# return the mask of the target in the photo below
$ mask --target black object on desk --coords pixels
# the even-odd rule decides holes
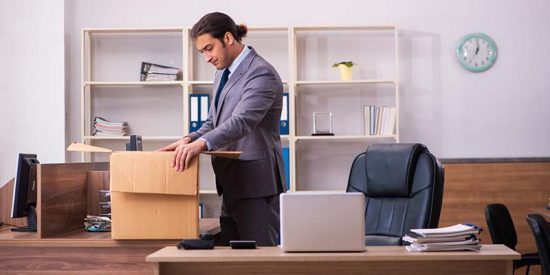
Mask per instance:
[[[197,249],[213,249],[214,247],[214,235],[206,233],[204,233],[199,235],[200,239],[185,239],[179,242],[178,241],[177,248],[180,249],[184,249],[188,250]]]
[[[213,249],[214,247],[214,240],[210,240],[192,239],[185,239],[177,243],[177,248],[180,249],[192,250],[193,249]]]
[[[256,241],[254,240],[231,240],[230,243],[230,247],[233,249],[255,249],[256,247]]]

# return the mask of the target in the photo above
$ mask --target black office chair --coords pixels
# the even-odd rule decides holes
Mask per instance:
[[[411,229],[418,228],[434,228],[438,226],[442,202],[444,182],[444,168],[423,144],[370,144],[365,153],[358,155],[353,162],[348,182],[347,192],[362,192],[366,195],[365,224],[365,245],[403,245],[402,236]]]
[[[550,275],[550,223],[547,222],[544,217],[538,214],[529,214],[527,218],[526,218],[535,239],[538,251],[542,266],[542,274],[546,275]]]
[[[485,215],[486,220],[493,244],[503,244],[511,249],[516,250],[517,240],[517,235],[512,218],[506,206],[502,204],[491,204],[486,206]],[[526,266],[526,274],[529,274],[530,265],[540,265],[540,259],[538,253],[527,253],[522,255],[521,259],[515,260],[513,266],[515,270]]]

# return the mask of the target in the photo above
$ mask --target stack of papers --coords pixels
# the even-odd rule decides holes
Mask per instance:
[[[447,227],[430,229],[410,229],[411,232],[405,235],[402,239],[405,241],[411,244],[405,248],[409,251],[460,251],[464,250],[477,251],[481,248],[479,237],[480,229],[471,225],[458,224],[456,225]]]
[[[172,67],[146,62],[141,62],[141,68],[140,81],[172,81],[181,80],[181,72],[178,68]]]
[[[96,136],[124,136],[128,134],[128,126],[127,122],[112,122],[101,117],[97,116],[93,120],[94,133],[92,133]]]

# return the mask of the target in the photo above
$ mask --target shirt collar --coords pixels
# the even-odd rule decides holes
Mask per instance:
[[[243,49],[239,55],[232,63],[227,69],[229,69],[230,73],[228,77],[229,78],[230,78],[238,67],[242,62],[246,56],[251,52],[250,48],[245,45],[244,45]]]

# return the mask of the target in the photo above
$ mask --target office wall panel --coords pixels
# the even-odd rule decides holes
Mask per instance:
[[[484,229],[481,234],[482,243],[492,243],[484,215],[486,205],[493,203],[501,203],[507,206],[513,219],[518,236],[518,250],[524,252],[531,252],[536,251],[534,239],[526,221],[525,217],[536,210],[544,212],[544,206],[548,205],[550,197],[550,159],[542,162],[509,162],[445,163],[445,183],[443,203],[440,222],[440,226],[446,226],[458,223],[472,223],[482,226]]]

